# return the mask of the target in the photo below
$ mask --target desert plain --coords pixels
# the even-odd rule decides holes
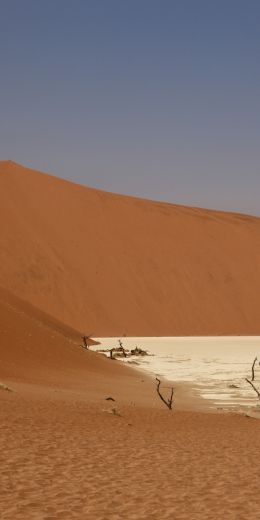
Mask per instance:
[[[82,335],[106,336],[229,335],[260,335],[258,298],[260,286],[259,266],[260,220],[254,217],[181,207],[129,198],[89,189],[30,170],[8,161],[0,164],[1,216],[0,324],[1,328],[0,367],[1,431],[0,518],[4,520],[56,520],[60,519],[121,520],[171,519],[178,520],[257,520],[260,514],[258,451],[260,436],[260,420],[241,414],[209,411],[205,400],[196,398],[185,385],[174,383],[174,402],[172,412],[166,408],[156,393],[154,378],[82,347]]]

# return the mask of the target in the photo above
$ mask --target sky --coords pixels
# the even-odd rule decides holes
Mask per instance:
[[[28,166],[75,182],[109,191],[180,204],[248,213],[260,215],[260,4],[259,0],[46,0],[0,0],[0,160],[10,159]]]

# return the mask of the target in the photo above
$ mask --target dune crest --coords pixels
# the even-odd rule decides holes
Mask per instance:
[[[96,336],[135,335],[145,336],[179,335],[260,334],[258,295],[260,291],[260,218],[180,206],[117,195],[85,187],[25,168],[11,161],[0,162],[0,189],[1,195],[0,216],[2,224],[0,239],[0,286],[71,327]]]

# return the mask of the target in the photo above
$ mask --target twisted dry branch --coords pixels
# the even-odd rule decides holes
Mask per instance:
[[[174,390],[172,386],[171,390],[171,393],[170,398],[166,400],[162,395],[160,391],[160,387],[161,381],[157,378],[156,377],[157,385],[157,392],[160,398],[164,403],[171,411],[172,408],[173,398]]]
[[[252,386],[252,387],[257,394],[259,399],[260,399],[260,393],[252,382],[253,381],[251,381],[247,378],[244,379]]]
[[[254,381],[255,377],[255,371],[254,373],[255,364],[257,360],[257,357],[255,357],[255,358],[252,365],[252,376],[251,381]]]

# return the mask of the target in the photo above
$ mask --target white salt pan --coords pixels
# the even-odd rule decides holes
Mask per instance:
[[[152,374],[161,376],[168,380],[193,383],[198,390],[201,397],[211,400],[217,404],[230,404],[240,406],[259,404],[256,393],[245,380],[245,376],[251,378],[251,366],[256,355],[260,361],[260,336],[254,336],[244,337],[173,337],[151,338],[144,337],[128,338],[97,338],[101,345],[91,348],[94,349],[119,347],[117,339],[121,339],[126,349],[132,349],[136,346],[148,351],[152,355],[145,357],[141,356],[121,359],[125,362],[137,361],[139,368]],[[258,361],[255,366],[256,385],[260,390],[260,367]],[[235,384],[238,388],[230,387]]]

